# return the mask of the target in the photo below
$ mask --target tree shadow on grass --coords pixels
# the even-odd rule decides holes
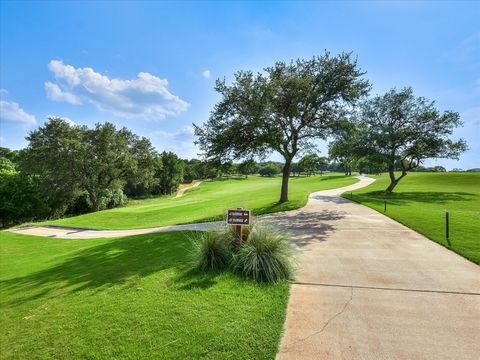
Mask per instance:
[[[388,193],[384,191],[375,191],[371,192],[358,194],[353,194],[353,200],[377,201],[392,200],[399,205],[405,205],[414,202],[436,204],[445,204],[449,202],[462,201],[473,201],[477,200],[477,195],[473,193],[463,192],[408,192]],[[346,197],[348,199],[348,193]]]
[[[131,236],[118,239],[79,251],[74,255],[63,262],[50,268],[21,277],[0,281],[0,286],[3,294],[2,299],[9,299],[7,304],[13,306],[36,299],[48,297],[53,291],[70,293],[88,289],[96,289],[100,290],[118,284],[124,284],[134,277],[144,277],[165,269],[174,269],[185,274],[185,282],[193,273],[188,274],[188,240],[186,234],[181,232],[171,232]]]
[[[196,269],[191,268],[179,273],[179,275],[175,277],[174,284],[177,289],[186,291],[191,290],[204,290],[209,288],[213,286],[217,283],[216,278],[223,272],[219,271],[203,271]]]

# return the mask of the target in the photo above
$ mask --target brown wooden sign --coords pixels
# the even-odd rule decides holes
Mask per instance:
[[[250,225],[250,210],[236,209],[235,210],[231,209],[227,211],[227,223],[231,225],[236,225],[245,226]]]

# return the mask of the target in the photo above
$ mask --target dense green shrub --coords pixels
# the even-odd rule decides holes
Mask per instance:
[[[221,176],[222,172],[220,168],[220,164],[215,161],[209,161],[194,159],[189,160],[184,160],[184,180],[187,182],[192,182],[193,180],[204,179],[213,179]]]
[[[108,193],[108,199],[106,203],[106,208],[113,208],[122,206],[126,205],[126,204],[128,200],[121,189],[117,189]]]
[[[231,261],[232,253],[231,235],[225,231],[208,231],[199,233],[193,236],[191,240],[193,245],[192,256],[197,268],[203,270],[214,270],[226,268]]]
[[[259,174],[262,176],[272,177],[281,172],[281,167],[276,164],[272,163],[268,163],[259,168]]]
[[[8,227],[23,222],[40,219],[46,216],[50,210],[43,200],[38,190],[36,179],[33,177],[24,175],[18,171],[13,163],[6,158],[0,156],[0,228]]]
[[[90,212],[91,208],[91,204],[89,200],[89,196],[87,192],[85,191],[80,193],[70,205],[65,212],[66,215],[73,215],[84,214]]]
[[[246,241],[238,252],[232,257],[232,266],[233,270],[245,276],[258,281],[271,282],[276,282],[282,279],[292,279],[294,271],[294,264],[293,249],[288,236],[262,223],[256,223],[251,227]]]
[[[238,170],[240,174],[245,175],[245,177],[248,177],[248,175],[255,174],[258,170],[258,166],[254,160],[250,159],[243,162],[238,165]]]
[[[171,152],[162,152],[160,156],[162,166],[156,170],[156,176],[159,182],[155,193],[162,194],[170,194],[177,191],[179,184],[183,181],[184,177],[184,163],[178,156]]]

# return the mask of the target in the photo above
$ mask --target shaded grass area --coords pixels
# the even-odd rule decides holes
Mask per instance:
[[[2,295],[0,299],[0,319],[3,329],[0,336],[1,358],[8,359],[52,358],[63,359],[130,359],[151,358],[174,359],[184,358],[215,359],[221,358],[250,359],[275,358],[284,320],[288,296],[288,285],[285,281],[273,285],[257,284],[228,273],[214,273],[204,274],[193,271],[188,255],[189,244],[187,232],[161,233],[110,239],[68,240],[29,236],[0,232],[0,284]]]
[[[251,177],[247,179],[234,179],[206,182],[196,188],[189,190],[180,199],[170,196],[131,201],[128,206],[64,219],[39,223],[102,229],[131,229],[189,223],[223,219],[227,209],[240,207],[252,210],[257,215],[300,208],[306,204],[308,196],[311,192],[345,186],[355,183],[357,179],[337,174],[328,174],[321,177],[317,176],[305,177],[291,177],[290,182],[289,197],[290,201],[282,204],[277,203],[280,194],[281,178],[273,178]]]
[[[387,210],[385,214],[478,264],[480,263],[480,173],[410,173],[401,181],[392,194],[384,192],[390,180],[386,174],[377,177],[377,181],[371,185],[353,192],[353,200],[384,213],[384,200],[387,200]],[[449,211],[450,223],[450,229],[449,234],[450,246],[446,240],[445,211]],[[343,193],[344,198],[351,199],[350,193]]]

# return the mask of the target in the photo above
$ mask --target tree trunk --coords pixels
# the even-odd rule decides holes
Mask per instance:
[[[97,195],[91,186],[86,186],[86,190],[88,194],[89,199],[91,204],[91,210],[94,212],[99,211],[100,207],[100,202]]]
[[[95,213],[96,212],[100,210],[100,202],[97,196],[90,194],[90,198],[92,205],[92,209]]]
[[[288,184],[289,180],[290,170],[292,159],[285,159],[285,164],[282,171],[282,179],[281,194],[280,198],[279,203],[283,203],[288,201]]]
[[[387,189],[387,192],[390,193],[391,193],[398,183],[398,181],[396,180],[391,180],[391,182]]]
[[[401,179],[407,175],[407,172],[404,170],[402,170],[402,174],[399,178],[395,178],[394,170],[393,167],[389,169],[390,185],[388,186],[387,191],[389,193],[391,193],[396,186],[397,186]]]
[[[387,192],[390,193],[391,193],[397,184],[397,180],[396,180],[394,172],[394,167],[390,165],[389,170],[390,184],[387,189]]]

